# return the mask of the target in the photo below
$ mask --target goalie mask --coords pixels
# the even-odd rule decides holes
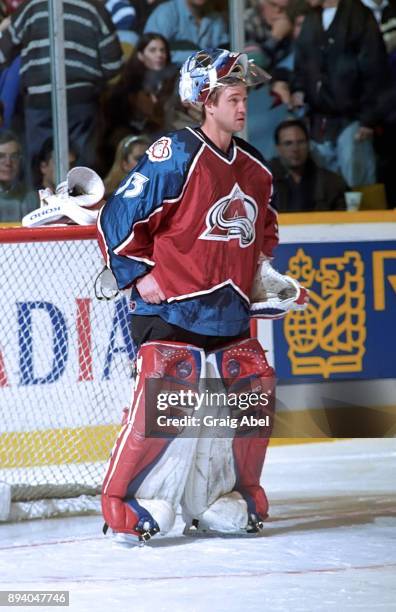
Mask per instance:
[[[223,85],[222,80],[228,77],[236,77],[247,86],[255,86],[269,81],[271,77],[262,69],[257,66],[243,53],[232,52],[222,49],[205,49],[195,53],[188,58],[183,65],[180,72],[179,93],[182,102],[189,102],[193,104],[204,104],[213,90]]]

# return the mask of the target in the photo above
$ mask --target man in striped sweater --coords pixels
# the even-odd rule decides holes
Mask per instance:
[[[95,164],[96,137],[98,112],[98,94],[108,80],[115,76],[121,68],[121,50],[112,21],[102,2],[95,0],[63,0],[64,16],[65,53],[69,137],[76,145],[79,155],[76,164],[91,166]],[[45,140],[52,135],[50,49],[47,0],[30,0],[23,3],[9,19],[9,23],[0,34],[0,67],[9,64],[19,52],[21,56],[21,65],[20,74],[22,91],[24,95],[26,142],[27,153],[30,162],[37,153]]]

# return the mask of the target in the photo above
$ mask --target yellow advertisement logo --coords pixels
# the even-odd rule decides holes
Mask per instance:
[[[373,251],[373,260],[374,302],[374,309],[379,311],[384,310],[386,305],[385,300],[386,286],[387,282],[392,288],[395,293],[396,291],[396,275],[385,274],[385,263],[390,260],[396,260],[396,250],[386,250],[384,251]]]
[[[364,284],[364,264],[358,251],[345,251],[343,255],[338,257],[323,257],[317,270],[313,265],[312,258],[301,248],[289,261],[289,274],[310,290],[310,303],[305,311],[290,312],[285,319],[284,329],[289,348],[288,354],[294,375],[307,375],[318,374],[328,379],[332,373],[350,373],[362,371],[362,362],[365,351],[366,329],[366,322]]]

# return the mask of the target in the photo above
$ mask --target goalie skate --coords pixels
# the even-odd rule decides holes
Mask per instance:
[[[114,533],[112,537],[112,546],[115,548],[129,549],[132,548],[141,548],[145,546],[146,542],[139,537],[131,534],[121,533]]]
[[[255,537],[263,534],[264,522],[258,515],[248,510],[247,503],[236,490],[231,493],[224,495],[215,502],[198,518],[193,518],[186,526],[183,532],[184,535],[195,537]]]
[[[213,537],[222,538],[241,538],[264,537],[264,522],[260,520],[254,515],[250,515],[248,525],[244,528],[237,529],[233,531],[224,531],[217,529],[212,529],[204,525],[197,519],[193,519],[190,525],[186,525],[183,531],[184,536],[196,538],[215,538]]]

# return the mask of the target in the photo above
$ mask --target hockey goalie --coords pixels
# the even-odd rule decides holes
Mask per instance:
[[[279,274],[270,265],[278,239],[276,211],[271,203],[272,178],[260,153],[234,134],[244,128],[248,88],[267,81],[268,75],[242,54],[217,49],[199,51],[188,58],[181,70],[179,90],[183,104],[196,106],[202,110],[202,125],[164,135],[151,145],[137,167],[126,177],[98,215],[98,236],[101,250],[119,290],[130,290],[131,333],[138,351],[131,404],[111,454],[102,489],[102,508],[106,526],[116,538],[134,545],[171,530],[177,509],[181,505],[187,535],[218,533],[256,535],[262,533],[268,512],[268,502],[260,480],[272,424],[275,389],[274,373],[258,340],[250,337],[250,317],[278,318],[294,307],[303,308],[308,295],[294,280]],[[163,390],[162,397],[177,397],[160,419],[171,424],[166,434],[149,428],[158,411],[152,388]],[[216,394],[225,400],[213,409],[209,384],[217,381]],[[182,403],[185,397],[193,398],[193,406]]]

